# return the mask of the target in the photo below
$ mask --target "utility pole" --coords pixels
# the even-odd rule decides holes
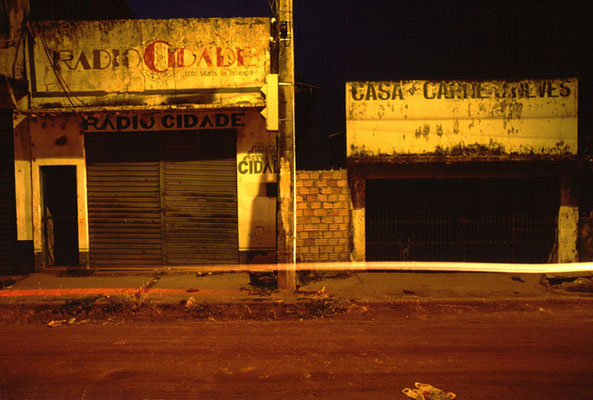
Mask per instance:
[[[284,291],[296,291],[296,216],[295,183],[296,178],[294,102],[295,88],[294,62],[293,11],[292,0],[276,0],[276,13],[278,32],[277,37],[278,41],[279,107],[279,127],[277,140],[278,156],[278,193],[277,216],[277,260],[279,265],[278,276],[278,289]]]

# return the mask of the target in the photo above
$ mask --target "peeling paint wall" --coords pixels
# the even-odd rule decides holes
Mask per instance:
[[[557,80],[489,81],[442,81],[347,82],[346,87],[347,142],[347,156],[352,159],[361,159],[369,161],[387,161],[410,155],[433,156],[447,158],[456,157],[469,160],[492,156],[502,158],[519,157],[552,157],[559,158],[574,156],[577,152],[577,108],[578,88],[577,79]]]
[[[227,19],[204,19],[82,21],[72,22],[60,21],[35,23],[33,27],[35,37],[29,61],[34,108],[77,107],[108,105],[120,106],[127,105],[171,105],[183,103],[228,105],[233,104],[258,104],[264,101],[259,91],[270,68],[269,38],[270,34],[270,20],[265,18],[241,18]]]
[[[17,223],[17,240],[33,242],[32,208],[31,165],[32,161],[31,154],[31,144],[30,119],[20,114],[13,115],[14,147],[15,179],[15,192]]]
[[[277,163],[276,132],[266,131],[264,118],[257,112],[247,114],[245,128],[237,131],[237,170],[239,234],[239,251],[276,251],[276,197]]]
[[[25,32],[22,28],[24,27],[23,22],[29,10],[29,0],[3,0],[4,8],[7,13],[8,25],[9,31],[7,35],[0,33],[0,75],[2,75],[17,80],[21,80],[25,78],[24,69],[24,36]]]

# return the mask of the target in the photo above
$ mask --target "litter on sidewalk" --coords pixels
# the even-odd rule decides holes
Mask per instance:
[[[414,389],[406,388],[402,390],[405,395],[415,400],[452,400],[456,398],[455,394],[451,392],[446,393],[446,392],[440,389],[427,384],[416,382],[415,384],[416,388]]]

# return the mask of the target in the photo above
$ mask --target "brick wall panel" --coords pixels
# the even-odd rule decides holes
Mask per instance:
[[[350,247],[350,229],[349,190],[346,170],[335,170],[331,171],[297,171],[296,184],[297,218],[297,259],[302,262],[330,261],[349,261]]]

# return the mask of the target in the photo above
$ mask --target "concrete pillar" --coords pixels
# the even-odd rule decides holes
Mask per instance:
[[[562,177],[561,183],[560,204],[558,216],[558,263],[569,263],[578,262],[578,253],[577,249],[578,233],[578,201],[572,177]]]
[[[352,208],[352,216],[351,220],[352,238],[353,246],[351,256],[351,261],[360,262],[365,261],[366,256],[365,223],[365,207],[366,185],[366,178],[355,173],[349,178],[350,188],[350,193]]]

